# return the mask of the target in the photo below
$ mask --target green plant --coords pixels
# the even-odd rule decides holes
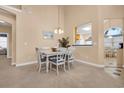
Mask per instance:
[[[58,39],[60,46],[61,47],[69,48],[67,47],[71,46],[69,44],[69,37],[64,38],[64,36],[62,39]]]

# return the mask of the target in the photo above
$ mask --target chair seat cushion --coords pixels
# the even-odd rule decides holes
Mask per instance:
[[[69,58],[69,60],[74,60],[74,58]]]
[[[51,56],[49,58],[50,61],[56,61],[54,59],[56,59],[57,55]],[[47,60],[47,57],[46,56],[43,56],[41,57],[41,62],[45,62]],[[53,59],[53,60],[52,59]]]
[[[69,55],[70,56],[66,55],[66,61],[70,60],[74,60],[74,58]]]
[[[49,59],[51,61],[55,63],[57,63],[57,59],[55,58],[51,59],[53,58]],[[58,58],[58,63],[60,63],[65,62],[63,60],[59,59]]]
[[[46,57],[42,57],[44,58],[41,58],[41,62],[45,62],[46,61]]]

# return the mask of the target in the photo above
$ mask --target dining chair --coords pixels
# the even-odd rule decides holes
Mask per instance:
[[[66,53],[64,52],[58,52],[56,56],[53,57],[55,58],[50,59],[50,70],[54,68],[51,67],[54,65],[56,66],[56,70],[55,68],[56,72],[57,76],[59,73],[59,66],[63,66],[63,69],[66,73],[65,65],[66,57]]]
[[[67,59],[66,57],[67,62],[68,70],[70,70],[72,63],[73,65],[74,59],[74,54],[73,56],[75,48],[74,47],[70,47],[68,48]]]
[[[63,52],[67,52],[67,48],[61,47],[57,49],[59,50],[57,51]]]
[[[35,49],[36,51],[38,64],[38,70],[40,73],[42,65],[45,64],[45,67],[47,63],[46,58],[46,56],[43,51],[42,49],[38,48]]]

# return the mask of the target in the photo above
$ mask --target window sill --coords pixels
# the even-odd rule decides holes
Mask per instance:
[[[94,45],[71,45],[74,46],[88,46],[86,47],[90,46],[90,47]]]

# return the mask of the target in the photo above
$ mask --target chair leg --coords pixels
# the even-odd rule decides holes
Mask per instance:
[[[39,64],[39,73],[41,70],[41,64]]]
[[[64,71],[66,72],[65,66],[65,62],[63,66],[64,66]]]
[[[68,61],[67,65],[68,63],[68,70],[70,70],[70,63]]]
[[[58,66],[58,65],[56,65],[57,76],[59,73],[58,69],[59,71]]]
[[[52,64],[50,62],[50,72],[52,68]]]

